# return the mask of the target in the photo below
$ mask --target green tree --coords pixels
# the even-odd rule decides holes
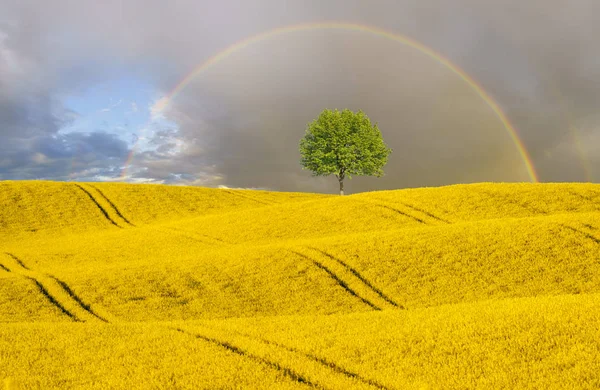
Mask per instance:
[[[376,124],[372,125],[370,119],[361,111],[355,113],[347,109],[342,111],[325,109],[316,120],[308,124],[305,135],[300,142],[301,164],[304,169],[311,170],[314,176],[327,176],[333,173],[339,181],[340,195],[343,195],[343,181],[347,176],[350,180],[352,175],[364,175],[380,177],[383,175],[383,167],[387,162],[388,157],[392,150],[387,147]]]

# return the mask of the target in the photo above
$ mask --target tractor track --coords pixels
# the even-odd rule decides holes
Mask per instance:
[[[6,252],[3,254],[12,259],[14,264],[0,263],[1,267],[6,270],[33,282],[49,302],[74,321],[79,322],[85,322],[90,319],[108,322],[107,320],[96,313],[91,309],[90,305],[84,303],[65,282],[49,274],[43,274],[32,270],[23,263],[23,261],[13,254]]]
[[[83,302],[72,290],[65,282],[51,275],[47,275],[51,278],[56,281],[71,298],[82,308],[101,321],[108,323],[109,321],[94,312],[90,305]]]
[[[289,367],[284,367],[278,363],[248,352],[226,341],[224,341],[197,333],[188,331],[181,328],[173,327],[168,326],[168,328],[210,343],[218,346],[243,357],[266,365],[280,372],[284,375],[295,381],[315,388],[324,389],[325,388],[309,380]]]
[[[564,224],[560,223],[558,224],[564,228],[571,230],[592,240],[596,243],[600,245],[600,239],[591,234],[588,233],[582,230],[580,230],[574,227]]]
[[[357,380],[367,385],[386,390],[389,388],[382,384],[370,379],[362,377],[361,375],[346,369],[330,361],[302,351],[296,348],[290,347],[280,343],[244,333],[227,329],[226,333],[233,333],[252,340],[258,341],[264,344],[271,345],[296,354],[318,363],[325,368],[333,371],[336,373],[344,375],[348,378]],[[212,328],[204,324],[202,326],[206,328]]]
[[[64,307],[48,290],[42,283],[33,277],[25,276],[25,278],[30,280],[37,286],[40,291],[47,299],[51,304],[58,308],[61,312],[69,317],[76,322],[83,322],[71,312]]]
[[[98,208],[102,213],[104,216],[110,223],[119,228],[123,228],[115,222],[109,215],[107,211],[101,206],[91,193],[82,186],[78,184],[73,184],[77,187],[87,195]]]
[[[308,260],[316,266],[327,273],[332,279],[348,293],[358,299],[362,302],[375,310],[383,310],[373,303],[361,296],[355,291],[343,280],[326,266],[314,259],[306,255],[296,251],[290,250],[291,252]]]
[[[133,227],[135,227],[135,225],[128,220],[128,219],[124,217],[120,211],[112,201],[96,186],[89,184],[88,185],[88,186],[96,190],[112,208],[119,217],[127,224]]]
[[[425,225],[429,225],[427,222],[420,218],[409,214],[400,210],[383,203],[378,202],[369,200],[369,201],[362,199],[354,199],[365,204],[375,205],[375,206],[387,209],[417,222]]]
[[[267,206],[271,206],[279,203],[270,203],[263,201],[258,200],[253,198],[246,195],[242,195],[241,193],[232,191],[230,190],[223,190],[227,193],[243,198],[262,204]]]
[[[12,258],[18,265],[28,271],[30,271],[30,268],[25,265],[19,258],[12,254],[7,252],[5,252],[5,254]]]
[[[398,202],[401,204],[415,211],[419,212],[428,216],[429,217],[444,223],[448,224],[452,224],[452,222],[439,217],[427,211],[422,209],[403,202]]]
[[[320,249],[313,247],[308,247],[308,248],[318,252],[338,263],[350,272],[365,285],[381,298],[393,306],[400,309],[405,309],[403,306],[397,303],[385,294],[378,288],[365,278],[355,269],[340,259]]]

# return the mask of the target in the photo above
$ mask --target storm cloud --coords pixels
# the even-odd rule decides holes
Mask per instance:
[[[66,107],[65,98],[79,95],[89,87],[126,73],[136,75],[152,85],[157,97],[165,97],[192,70],[229,46],[258,33],[289,25],[333,21],[373,26],[414,39],[453,62],[474,80],[497,102],[517,130],[542,181],[600,181],[600,44],[600,4],[597,0],[457,1],[428,0],[226,1],[20,1],[0,0],[0,179],[111,180],[118,178],[133,146],[115,131],[94,127],[63,131],[80,114]],[[298,144],[308,124],[325,108],[362,110],[378,125],[392,153],[383,178],[354,178],[345,186],[351,192],[484,181],[529,181],[525,164],[498,115],[467,82],[449,68],[415,48],[378,35],[344,29],[314,30],[275,35],[234,51],[194,78],[161,112],[161,120],[138,131],[147,148],[137,148],[127,180],[295,191],[336,192],[334,178],[315,178],[300,168]]]

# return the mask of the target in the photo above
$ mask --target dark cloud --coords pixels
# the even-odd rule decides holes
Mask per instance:
[[[119,69],[128,69],[152,82],[160,92],[167,93],[195,66],[231,44],[259,32],[290,24],[334,20],[372,25],[412,37],[450,59],[473,78],[495,99],[515,125],[543,181],[600,181],[600,119],[597,114],[600,97],[600,19],[600,3],[596,0],[417,1],[318,0],[302,1],[115,1],[93,2],[66,0],[49,2],[0,0],[0,178],[51,178],[63,180],[73,175],[64,165],[79,156],[73,167],[84,176],[116,177],[128,152],[125,143],[105,133],[61,135],[60,129],[74,116],[60,105],[61,96],[78,93],[94,83],[113,77]],[[134,180],[150,179],[164,182],[307,191],[335,191],[334,178],[313,178],[299,167],[298,143],[307,125],[324,108],[362,109],[378,123],[389,146],[393,148],[384,178],[354,178],[347,186],[350,192],[478,181],[505,181],[528,180],[523,161],[498,117],[472,88],[451,71],[415,49],[380,37],[348,31],[316,31],[275,37],[237,51],[202,74],[171,102],[163,115],[178,126],[157,128],[149,142],[153,149],[139,152],[130,171]]]
[[[126,143],[113,134],[101,132],[94,132],[90,133],[71,133],[48,136],[41,136],[29,139],[14,150],[4,149],[0,161],[0,180],[36,179],[57,180],[70,180],[76,177],[83,179],[94,180],[97,176],[109,179],[119,174],[119,170],[128,153],[128,148]]]

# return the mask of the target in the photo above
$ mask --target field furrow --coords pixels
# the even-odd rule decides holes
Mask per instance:
[[[600,239],[593,235],[589,233],[569,225],[564,224],[560,224],[561,226],[574,232],[582,235],[598,244],[600,244]]]
[[[229,342],[195,332],[188,331],[180,328],[171,327],[171,329],[196,338],[205,341],[223,348],[230,352],[234,353],[248,359],[253,360],[266,365],[280,372],[285,376],[299,383],[312,387],[324,389],[324,388],[310,381],[292,369],[286,367],[263,356],[257,354],[253,354],[244,349],[234,345]]]
[[[405,217],[413,220],[421,224],[428,225],[428,223],[423,219],[408,213],[390,205],[385,203],[372,200],[370,200],[360,199],[359,201],[363,203],[369,203],[381,208],[383,208],[392,211]]]
[[[121,226],[115,222],[115,220],[111,218],[111,217],[107,211],[98,201],[92,194],[92,193],[85,188],[81,185],[77,184],[74,185],[79,188],[84,192],[97,207],[101,212],[103,215],[110,223],[119,228],[123,228]]]
[[[366,379],[359,375],[350,372],[334,364],[324,362],[324,360],[283,346],[279,343],[269,342],[237,332],[226,332],[205,325],[195,324],[194,326],[176,327],[171,328],[198,338],[218,345],[247,358],[259,361],[282,372],[293,379],[313,387],[324,389],[383,389],[387,388],[374,381]]]
[[[584,223],[582,223],[583,226],[590,230],[594,231],[598,230],[598,228],[590,224]]]
[[[276,347],[282,350],[296,354],[299,358],[306,358],[319,364],[326,370],[332,371],[334,375],[341,374],[353,381],[357,381],[372,388],[384,389],[385,390],[391,388],[371,379],[367,378],[357,372],[353,372],[337,364],[332,361],[303,351],[297,348],[291,347],[275,341],[266,339],[259,336],[255,336],[235,330],[229,329],[225,330],[216,328],[203,323],[202,327],[217,331],[226,337],[230,337],[234,335],[253,342],[258,342],[267,345]]]
[[[9,256],[12,260],[13,261],[17,264],[17,268],[21,268],[27,271],[30,271],[29,267],[26,266],[19,258],[14,255],[10,253],[5,253],[5,255]]]
[[[109,322],[109,320],[98,314],[95,310],[91,308],[91,306],[83,302],[81,298],[75,294],[71,288],[64,282],[57,278],[51,275],[47,276],[52,279],[67,293],[69,297],[77,303],[82,309],[90,314],[99,320],[103,322]]]
[[[444,219],[423,209],[409,204],[404,202],[399,202],[399,203],[408,208],[414,211],[425,215],[425,216],[440,222],[447,224],[451,224],[452,222],[446,219]]]
[[[358,299],[362,302],[375,310],[382,310],[382,308],[363,296],[359,295],[353,288],[349,286],[347,282],[338,275],[338,273],[345,274],[344,270],[340,267],[330,264],[327,266],[323,264],[323,262],[318,261],[313,258],[295,250],[289,250],[293,253],[311,262],[316,266],[327,273],[334,281],[348,293]],[[332,270],[328,267],[331,267],[337,271],[337,273]],[[348,276],[346,272],[346,277]],[[371,295],[367,293],[366,295]],[[362,293],[364,294],[364,290]]]
[[[224,190],[225,192],[242,198],[247,199],[260,204],[266,205],[269,206],[274,204],[270,202],[266,202],[255,198],[241,193],[240,190]]]
[[[308,247],[308,248],[318,252],[335,262],[339,264],[343,267],[361,282],[387,303],[398,309],[404,309],[404,307],[396,302],[391,298],[387,295],[383,293],[380,289],[376,287],[369,281],[364,277],[354,268],[349,265],[343,261],[339,257],[335,257],[329,253],[317,248],[313,247]]]
[[[82,299],[77,296],[68,285],[57,278],[53,276],[36,272],[27,267],[21,259],[10,253],[5,253],[3,258],[2,267],[31,281],[36,285],[41,293],[54,305],[73,320],[78,322],[95,321],[107,322],[107,320],[94,312],[90,306],[84,303]]]
[[[78,317],[57,300],[40,281],[35,278],[28,276],[22,275],[27,279],[34,283],[36,285],[40,292],[49,302],[74,321],[79,322],[82,320]]]
[[[566,193],[567,192],[573,196],[583,200],[592,205],[596,205],[595,209],[596,211],[600,211],[600,192],[591,192],[590,190],[589,194],[584,194],[574,191],[570,189],[567,189]]]
[[[131,226],[135,226],[135,225],[131,223],[128,219],[124,217],[120,211],[112,201],[96,186],[91,184],[87,184],[86,186],[96,191],[110,206],[119,218],[127,224]]]

